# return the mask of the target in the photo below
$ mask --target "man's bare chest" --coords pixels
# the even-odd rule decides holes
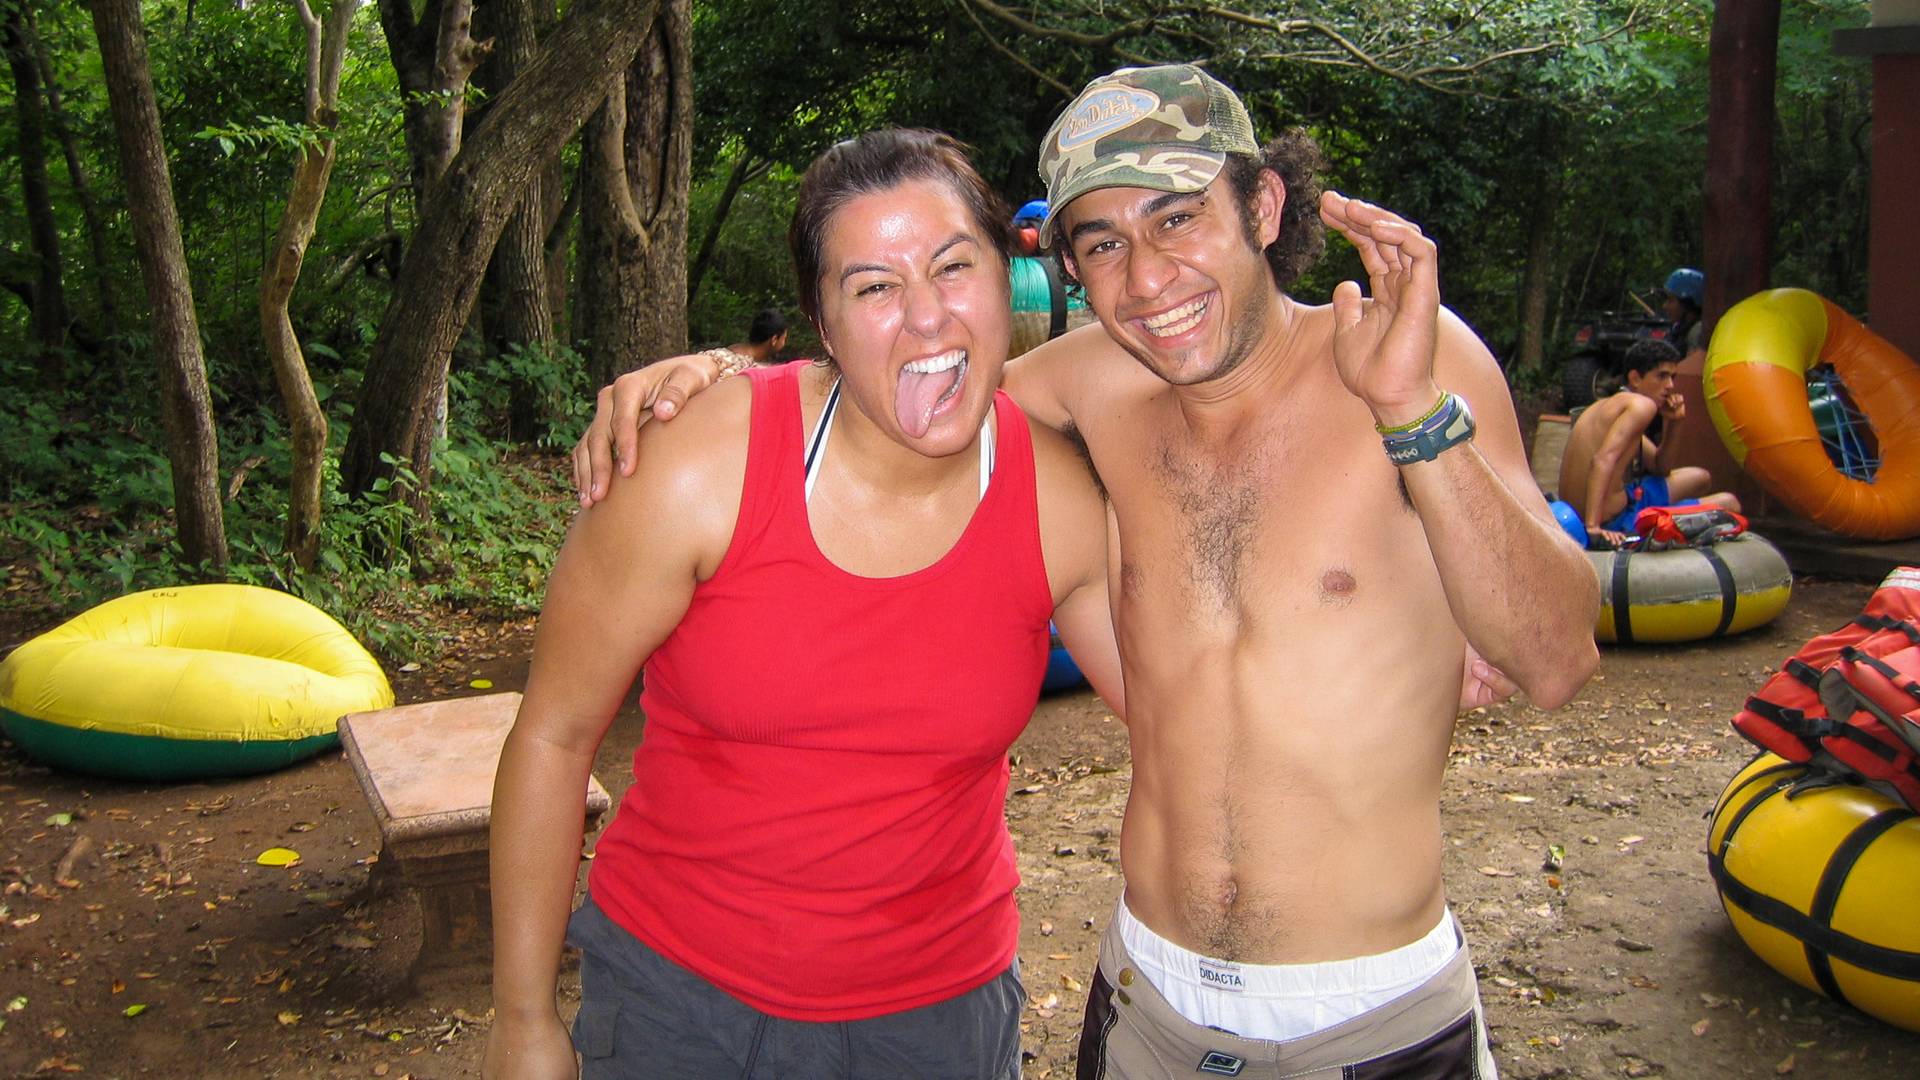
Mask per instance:
[[[1266,618],[1304,603],[1323,610],[1349,608],[1382,586],[1405,551],[1425,544],[1391,465],[1386,462],[1375,438],[1352,439],[1310,423],[1270,425],[1228,445],[1204,445],[1140,422],[1132,439],[1109,440],[1104,455],[1096,445],[1095,458],[1113,501],[1120,541],[1121,601],[1178,611],[1186,621],[1238,623]]]

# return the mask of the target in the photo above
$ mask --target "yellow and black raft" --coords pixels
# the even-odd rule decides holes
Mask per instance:
[[[1916,867],[1920,867],[1920,817],[1897,800],[1868,787],[1846,784],[1796,788],[1809,769],[1765,753],[1735,776],[1717,802],[1709,834],[1709,869],[1735,931],[1763,961],[1797,983],[1907,1030],[1920,1031],[1920,919],[1915,919]]]
[[[1601,590],[1602,606],[1595,628],[1596,640],[1611,643],[1674,643],[1743,632],[1772,620],[1787,606],[1793,578],[1782,554],[1765,539],[1751,532],[1713,545],[1652,551],[1588,551]]]
[[[245,775],[277,768],[338,746],[336,722],[343,714],[392,706],[394,696],[379,663],[332,617],[297,597],[267,589],[235,584],[209,584],[145,591],[110,600],[21,645],[0,664],[0,729],[31,757],[62,768],[93,775],[136,780],[176,780]]]

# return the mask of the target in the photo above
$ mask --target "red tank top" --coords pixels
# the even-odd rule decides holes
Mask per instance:
[[[634,782],[597,846],[588,887],[602,910],[651,948],[762,1012],[811,1022],[862,1019],[940,1002],[976,988],[1007,969],[1017,950],[1016,863],[1004,816],[1009,747],[1031,716],[1046,660],[1051,599],[1040,546],[1031,440],[1024,416],[1003,392],[995,400],[997,462],[987,491],[958,542],[932,566],[895,578],[861,578],[830,563],[813,541],[803,496],[799,363],[747,372],[754,389],[744,490],[731,544],[711,579],[697,586],[686,615],[644,668],[645,736],[634,757]]]

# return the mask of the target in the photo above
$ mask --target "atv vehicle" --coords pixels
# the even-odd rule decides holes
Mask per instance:
[[[1643,312],[1602,312],[1583,322],[1574,334],[1575,353],[1565,361],[1562,374],[1563,408],[1569,412],[1618,391],[1624,380],[1624,355],[1630,347],[1642,340],[1664,340],[1673,327],[1671,323],[1642,302]]]

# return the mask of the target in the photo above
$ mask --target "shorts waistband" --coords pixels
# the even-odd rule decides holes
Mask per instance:
[[[1231,992],[1240,997],[1283,998],[1317,998],[1333,993],[1366,993],[1418,985],[1440,971],[1465,944],[1449,909],[1431,931],[1412,943],[1381,953],[1333,961],[1293,964],[1252,964],[1223,960],[1192,952],[1158,935],[1130,913],[1123,895],[1115,910],[1113,926],[1131,958],[1163,992],[1178,984],[1200,990]]]

